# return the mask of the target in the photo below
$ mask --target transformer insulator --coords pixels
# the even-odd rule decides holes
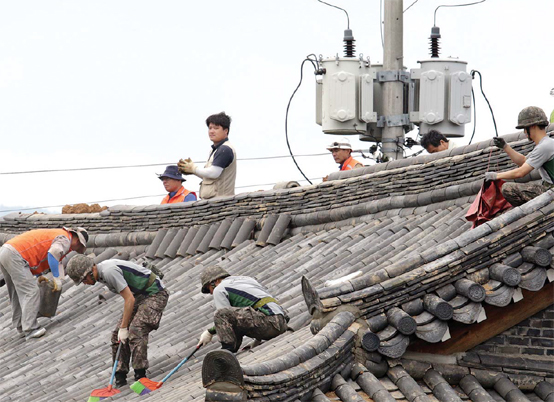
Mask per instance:
[[[355,57],[355,40],[353,36],[352,31],[348,29],[344,31],[344,56],[347,57]]]
[[[344,42],[344,53],[345,57],[355,57],[355,40],[349,40]]]
[[[430,39],[430,44],[431,58],[437,58],[439,57],[440,49],[439,40],[441,36],[440,33],[440,28],[438,27],[432,27]]]

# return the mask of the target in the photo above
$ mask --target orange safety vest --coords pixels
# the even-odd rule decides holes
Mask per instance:
[[[170,195],[165,196],[161,203],[162,204],[168,204],[184,202],[184,200],[187,195],[192,193],[196,198],[196,193],[186,190],[182,185],[175,195],[170,200]]]
[[[362,164],[353,158],[351,155],[342,165],[340,169],[340,171],[353,170],[357,164]]]
[[[71,242],[72,236],[68,231],[62,229],[37,229],[26,232],[7,241],[22,257],[28,263],[33,275],[37,275],[49,269],[47,257],[48,252],[55,238],[59,236],[66,236]],[[69,252],[71,249],[60,258],[60,262]]]

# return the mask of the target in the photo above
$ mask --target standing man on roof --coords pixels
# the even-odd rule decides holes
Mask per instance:
[[[193,174],[203,179],[200,186],[200,199],[207,199],[224,196],[234,195],[236,174],[236,153],[234,148],[228,140],[228,136],[231,122],[231,118],[223,112],[209,116],[206,120],[210,140],[213,142],[212,149],[204,168],[197,167],[191,159],[180,160],[178,164],[179,170],[185,174]]]
[[[160,278],[149,269],[128,261],[112,259],[95,264],[92,258],[84,256],[75,256],[68,263],[67,273],[76,284],[94,285],[97,281],[107,286],[110,291],[120,294],[124,300],[123,314],[111,337],[113,358],[114,362],[119,342],[123,342],[115,375],[117,388],[127,384],[126,378],[129,371],[129,363],[132,357],[135,381],[146,376],[146,371],[149,366],[147,355],[148,338],[151,331],[158,329],[160,321],[168,300],[169,294]]]
[[[420,143],[423,148],[430,154],[452,149],[456,146],[454,142],[449,140],[441,133],[435,130],[431,130],[426,134],[424,134],[422,138]]]
[[[514,206],[519,206],[554,187],[554,140],[546,134],[546,128],[549,124],[545,112],[539,107],[530,106],[525,108],[519,113],[517,129],[523,129],[529,140],[535,142],[535,147],[526,157],[513,149],[501,136],[493,138],[494,144],[508,154],[511,160],[520,167],[504,172],[485,172],[485,180],[510,179],[515,179],[523,177],[528,174],[534,169],[538,169],[542,179],[542,183],[505,183],[501,190],[504,198]]]
[[[169,194],[162,200],[161,204],[168,204],[184,202],[195,201],[197,200],[196,193],[190,191],[184,188],[182,183],[187,180],[183,178],[176,165],[167,166],[163,174],[159,175],[159,179],[163,182],[164,187]]]
[[[263,286],[254,279],[246,276],[232,276],[226,271],[218,266],[208,266],[201,274],[202,293],[209,293],[213,295],[216,309],[214,316],[214,326],[206,330],[201,334],[198,345],[205,345],[211,342],[213,335],[218,334],[223,349],[229,350],[234,353],[238,351],[242,343],[243,335],[254,339],[258,342],[274,338],[283,333],[287,330],[288,317],[285,311]]]
[[[64,273],[60,262],[71,250],[83,254],[88,240],[88,232],[82,228],[73,229],[65,227],[61,229],[39,229],[28,231],[9,240],[0,248],[0,267],[6,283],[12,307],[12,323],[20,334],[28,339],[42,337],[47,330],[39,326],[37,318],[40,307],[40,293],[36,277],[51,271],[55,291],[61,290]]]

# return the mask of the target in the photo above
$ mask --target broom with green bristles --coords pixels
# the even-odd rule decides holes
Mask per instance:
[[[104,399],[108,398],[121,392],[117,389],[113,388],[113,383],[120,353],[121,348],[122,344],[120,342],[117,350],[112,372],[108,387],[93,390],[90,397],[89,396],[88,402],[98,402]]]
[[[145,377],[137,381],[130,387],[133,391],[139,395],[144,395],[159,388],[180,368],[187,360],[191,358],[194,354],[202,345],[197,345],[190,355],[185,358],[168,374],[159,382],[153,381]]]

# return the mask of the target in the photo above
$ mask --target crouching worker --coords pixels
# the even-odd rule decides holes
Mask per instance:
[[[218,266],[208,266],[201,275],[202,293],[208,293],[213,294],[216,311],[214,315],[214,326],[201,334],[198,346],[206,345],[211,342],[213,335],[217,334],[223,348],[234,353],[238,351],[242,343],[243,336],[247,336],[256,340],[257,343],[274,338],[283,333],[287,330],[288,317],[285,311],[263,286],[254,279],[246,276],[232,276],[226,271]]]
[[[509,179],[518,179],[537,169],[542,179],[542,183],[520,183],[508,182],[503,185],[501,191],[506,200],[514,206],[519,206],[527,202],[554,187],[554,140],[546,133],[546,129],[549,124],[545,113],[540,107],[525,107],[519,114],[516,129],[523,129],[529,141],[534,143],[534,149],[526,156],[516,151],[501,137],[493,138],[494,144],[506,153],[515,164],[520,167],[504,172],[485,172],[485,180]]]
[[[169,294],[160,279],[149,269],[128,261],[113,259],[96,264],[91,258],[79,255],[72,258],[68,264],[67,273],[76,284],[83,283],[87,285],[94,285],[97,281],[106,285],[110,291],[120,294],[124,300],[123,314],[111,337],[113,362],[115,358],[119,342],[123,343],[118,364],[115,375],[117,388],[127,384],[126,378],[129,371],[129,364],[131,357],[135,380],[145,377],[148,366],[147,352],[148,338],[150,332],[157,329],[168,300]]]
[[[12,318],[13,326],[17,329],[21,336],[27,339],[41,337],[46,333],[46,329],[39,326],[37,318],[40,308],[40,291],[35,276],[41,276],[51,271],[54,291],[62,290],[63,268],[60,262],[70,251],[84,253],[88,239],[88,232],[82,228],[73,229],[69,228],[62,229],[39,229],[28,231],[9,240],[0,249],[0,269],[4,277],[12,307]]]

